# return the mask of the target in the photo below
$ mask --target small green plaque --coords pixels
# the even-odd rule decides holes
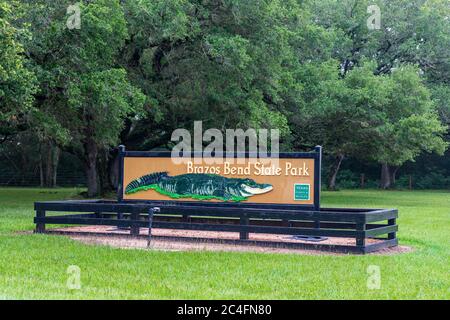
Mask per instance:
[[[306,201],[310,200],[310,184],[295,184],[294,187],[294,200],[302,201]]]

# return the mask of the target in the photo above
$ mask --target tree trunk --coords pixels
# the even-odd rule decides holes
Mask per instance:
[[[53,153],[52,172],[53,173],[51,183],[52,187],[56,187],[57,183],[57,172],[59,161],[60,155],[60,151],[59,147],[56,146],[54,149]]]
[[[85,157],[85,167],[87,183],[88,193],[87,191],[88,197],[94,197],[99,195],[99,185],[98,181],[99,179],[98,175],[97,164],[98,148],[96,144],[93,140],[88,138],[84,145]]]
[[[391,186],[394,187],[396,182],[396,174],[399,168],[398,166],[389,166],[389,170],[391,183]]]
[[[340,168],[342,162],[344,158],[344,155],[340,154],[336,157],[336,158],[331,170],[328,182],[328,189],[331,190],[336,190],[336,180],[338,172]]]
[[[381,167],[381,171],[380,188],[383,189],[387,189],[391,187],[392,183],[392,174],[391,176],[389,165],[385,163],[383,163]]]
[[[388,189],[393,187],[395,185],[396,179],[396,174],[399,168],[398,166],[391,166],[385,163],[383,163],[381,169],[381,173],[380,188],[384,189]]]
[[[45,186],[51,188],[51,182],[53,174],[52,173],[52,146],[50,142],[48,142],[47,145],[47,154],[45,166]]]
[[[114,190],[117,190],[119,182],[119,154],[117,149],[115,149],[109,162],[109,177],[110,183]]]
[[[42,189],[45,185],[44,177],[44,173],[43,164],[42,155],[40,154],[39,164],[40,178],[40,186]]]
[[[117,152],[114,148],[110,150],[105,150],[100,152],[99,161],[99,173],[100,177],[101,189],[103,193],[115,191],[117,183],[115,183],[114,178],[111,174],[114,174],[114,170],[112,168],[117,157]]]
[[[119,160],[117,147],[109,150],[102,150],[98,151],[97,172],[98,173],[99,189],[100,193],[103,194],[110,192],[115,192],[118,186],[119,172]]]
[[[39,166],[40,172],[40,182],[42,187],[52,188],[56,187],[57,177],[57,169],[59,161],[60,154],[60,150],[58,146],[52,141],[46,141],[44,148],[41,148],[40,162]],[[43,153],[45,153],[45,157],[42,156]]]

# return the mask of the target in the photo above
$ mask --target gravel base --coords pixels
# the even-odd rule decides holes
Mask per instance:
[[[103,245],[120,248],[161,250],[166,251],[232,251],[272,253],[291,253],[309,255],[347,255],[343,253],[331,252],[312,249],[294,248],[283,247],[283,243],[289,244],[296,243],[306,243],[344,245],[355,245],[355,239],[343,238],[329,238],[324,241],[316,242],[309,242],[293,239],[292,236],[284,235],[260,234],[249,234],[249,241],[270,242],[276,242],[277,246],[264,246],[252,244],[243,244],[231,243],[239,240],[239,233],[226,232],[206,231],[163,229],[152,229],[152,236],[154,236],[149,247],[147,246],[148,242],[145,237],[130,237],[129,230],[122,230],[109,226],[83,226],[81,227],[70,227],[54,229],[49,230],[50,233],[63,233],[73,239],[86,244],[97,245]],[[382,255],[386,255],[411,252],[412,248],[405,246],[395,246],[397,247],[386,248],[371,254]],[[140,228],[140,234],[144,236],[148,234],[148,229]],[[372,243],[379,241],[374,239],[368,239],[367,242]],[[198,238],[194,242],[191,238]]]

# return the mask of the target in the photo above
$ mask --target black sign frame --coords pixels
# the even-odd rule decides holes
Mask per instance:
[[[229,206],[241,207],[260,208],[283,209],[293,209],[297,208],[300,210],[310,209],[320,211],[321,176],[322,162],[322,146],[316,146],[312,152],[297,152],[279,153],[279,159],[299,158],[306,159],[314,159],[314,195],[313,204],[279,204],[243,202],[242,203],[195,201],[169,200],[138,200],[124,199],[123,195],[124,185],[124,160],[126,157],[171,158],[173,154],[169,151],[126,151],[125,146],[121,145],[119,148],[119,180],[117,198],[119,203],[128,202],[136,202],[153,203],[157,202],[163,204],[177,204],[209,206],[218,207]],[[236,158],[256,158],[258,154],[248,153],[236,153],[229,156]],[[194,157],[202,157],[202,152],[192,152],[187,156]],[[230,155],[222,152],[221,156],[226,157]],[[212,156],[219,156],[217,154]]]

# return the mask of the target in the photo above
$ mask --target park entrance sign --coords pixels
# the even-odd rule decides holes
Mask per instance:
[[[240,157],[227,157],[201,158],[201,155],[173,159],[170,152],[127,152],[121,148],[120,161],[122,167],[120,180],[119,197],[120,201],[170,201],[187,202],[202,201],[231,203],[229,204],[245,203],[275,205],[293,205],[304,208],[320,209],[320,182],[321,148],[317,146],[313,153],[282,153],[276,158],[260,158],[245,154]]]
[[[366,253],[397,245],[396,233],[398,229],[396,222],[399,213],[394,209],[322,208],[320,204],[320,184],[322,148],[317,146],[312,152],[300,153],[280,153],[277,158],[258,157],[251,154],[219,155],[214,153],[214,158],[202,158],[202,154],[191,153],[184,157],[174,157],[170,152],[148,152],[126,151],[122,145],[119,149],[120,176],[117,200],[79,200],[40,202],[35,203],[36,216],[34,220],[38,234],[45,232],[46,224],[118,226],[123,237],[123,228],[129,228],[131,237],[147,237],[150,244],[152,228],[169,229],[170,236],[157,235],[164,240],[176,239],[186,241],[229,242],[233,243],[321,250]],[[201,231],[229,232],[240,236],[232,240],[229,236],[220,238],[201,238]],[[271,240],[251,239],[251,234],[260,234],[263,238],[268,235]],[[175,230],[186,230],[191,236],[180,236]],[[141,228],[147,228],[148,235],[140,235]],[[48,216],[49,211],[62,213]],[[346,241],[340,241],[336,239],[345,237]],[[270,235],[282,235],[275,239]]]

